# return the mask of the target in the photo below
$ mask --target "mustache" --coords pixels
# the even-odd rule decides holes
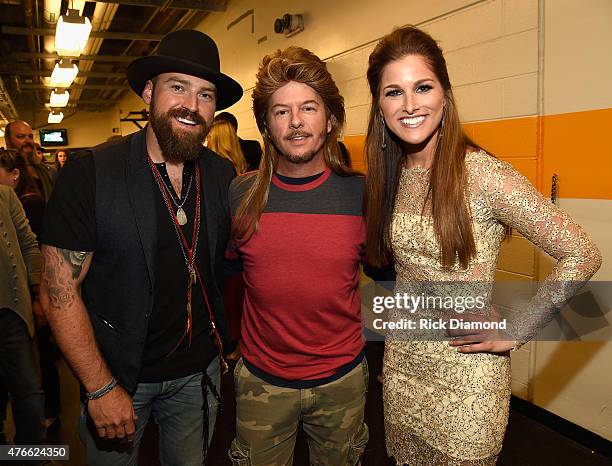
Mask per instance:
[[[307,137],[312,136],[312,134],[302,131],[294,131],[284,138],[288,140],[291,139],[295,137]]]
[[[198,113],[191,111],[185,108],[178,109],[172,109],[167,112],[167,114],[169,117],[190,119],[200,126],[206,126],[207,123],[205,119],[201,117]]]

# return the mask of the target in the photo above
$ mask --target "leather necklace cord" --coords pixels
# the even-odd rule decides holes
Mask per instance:
[[[189,284],[187,291],[187,315],[186,328],[184,333],[177,344],[166,357],[168,357],[179,347],[185,337],[188,337],[190,346],[192,338],[193,328],[193,317],[191,311],[192,288],[198,281],[205,302],[211,325],[211,332],[214,337],[215,344],[219,353],[220,365],[224,375],[228,370],[228,366],[223,356],[223,345],[217,327],[214,315],[212,311],[208,297],[200,275],[199,269],[195,263],[195,259],[197,248],[197,243],[201,213],[200,199],[201,197],[201,180],[199,163],[195,162],[196,194],[196,214],[194,220],[194,224],[191,249],[188,245],[187,241],[168,199],[169,195],[160,174],[149,155],[148,160],[159,188],[162,193],[176,232],[179,239],[179,243],[190,275]],[[189,254],[184,254],[186,249]]]

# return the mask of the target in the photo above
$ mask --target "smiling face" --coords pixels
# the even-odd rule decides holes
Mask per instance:
[[[206,80],[181,73],[164,73],[159,75],[152,81],[148,81],[143,92],[143,100],[150,105],[150,123],[164,159],[170,162],[178,163],[197,158],[200,153],[202,143],[210,128],[216,106],[216,88],[214,84]]]
[[[439,80],[421,55],[408,55],[390,63],[385,67],[381,78],[379,98],[379,104],[382,115],[389,130],[401,140],[407,153],[423,152],[433,156],[445,103],[445,92]]]
[[[298,168],[303,176],[307,176],[307,172],[312,171],[314,175],[324,169],[323,151],[327,136],[332,130],[331,118],[327,114],[326,108],[319,94],[311,87],[303,83],[291,81],[275,91],[270,98],[266,115],[266,125],[268,134],[280,156],[277,168],[278,173],[289,175]]]

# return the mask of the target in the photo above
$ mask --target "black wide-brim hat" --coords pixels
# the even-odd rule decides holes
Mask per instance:
[[[161,41],[157,50],[154,55],[139,58],[130,63],[127,69],[127,78],[132,89],[141,97],[147,81],[161,73],[176,72],[198,77],[209,81],[217,87],[217,97],[216,110],[222,110],[232,105],[240,100],[243,94],[243,90],[240,84],[230,77],[220,72],[220,63],[218,50],[216,44],[207,34],[194,30],[179,30],[167,34]]]

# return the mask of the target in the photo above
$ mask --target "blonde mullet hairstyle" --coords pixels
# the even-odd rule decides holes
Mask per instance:
[[[326,115],[331,119],[332,128],[324,143],[324,158],[326,166],[340,176],[350,176],[357,173],[343,164],[342,157],[337,141],[345,122],[344,101],[324,62],[307,49],[293,46],[264,57],[257,73],[255,86],[252,94],[254,115],[260,132],[264,141],[264,150],[258,171],[252,184],[245,194],[236,212],[232,227],[233,238],[245,241],[257,230],[260,217],[267,204],[272,177],[280,156],[268,133],[266,119],[270,97],[280,88],[292,81],[308,85],[320,96],[325,106]]]

